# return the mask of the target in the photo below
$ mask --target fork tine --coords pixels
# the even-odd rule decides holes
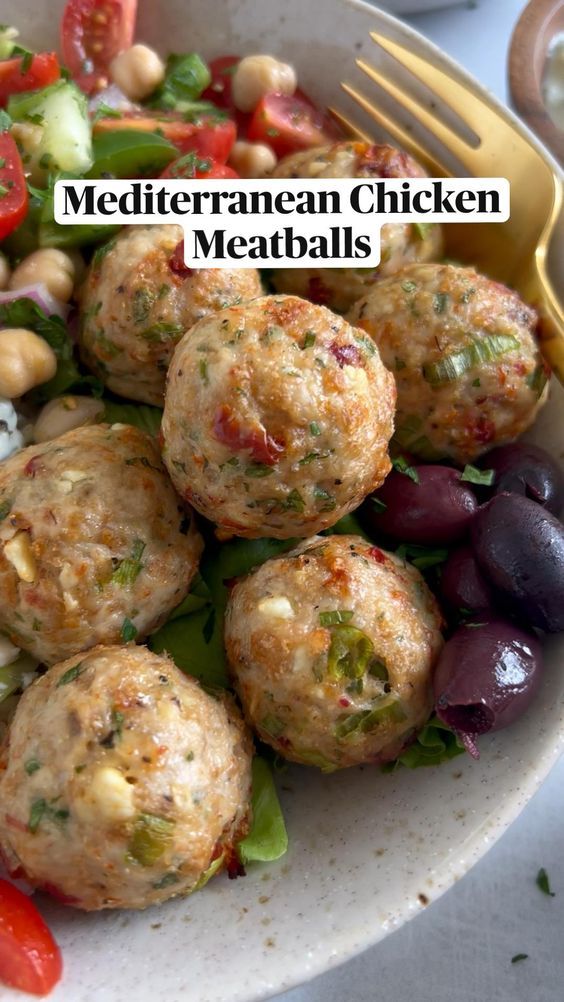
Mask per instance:
[[[355,123],[342,114],[339,110],[329,106],[328,110],[331,115],[344,130],[348,134],[356,140],[364,142],[373,143],[373,138],[368,133],[363,130]]]
[[[424,58],[416,54],[404,46],[377,32],[370,32],[370,36],[375,42],[413,75],[438,95],[445,104],[481,138],[491,125],[496,130],[494,135],[499,136],[499,130],[505,125],[498,112],[489,105],[484,97],[478,97],[466,86]]]
[[[421,146],[412,134],[400,126],[397,121],[393,119],[377,108],[361,93],[347,83],[341,83],[342,89],[383,129],[404,149],[426,166],[432,176],[450,175],[450,170]],[[338,115],[342,125],[347,125],[348,121],[344,116]]]
[[[363,59],[357,59],[356,63],[360,69],[402,107],[408,110],[418,122],[422,125],[433,135],[466,167],[472,171],[477,170],[482,158],[476,158],[476,151],[453,130],[439,119],[426,107],[418,100],[413,97],[400,86]]]

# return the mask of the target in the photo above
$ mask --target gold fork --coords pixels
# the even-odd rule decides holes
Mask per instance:
[[[539,310],[541,350],[560,381],[564,384],[564,311],[548,272],[548,250],[562,205],[562,183],[549,163],[530,143],[493,105],[444,71],[395,41],[375,32],[370,35],[376,43],[430,90],[475,136],[474,142],[448,124],[418,98],[364,59],[356,59],[357,66],[395,102],[439,142],[448,155],[432,153],[413,133],[354,86],[342,82],[341,87],[362,109],[402,147],[425,165],[433,176],[452,176],[448,154],[454,157],[468,175],[509,178],[511,188],[511,219],[503,224],[450,224],[447,228],[447,248],[450,256],[472,263],[491,276],[512,285]],[[347,130],[358,138],[373,139],[348,117],[332,108],[334,115]]]

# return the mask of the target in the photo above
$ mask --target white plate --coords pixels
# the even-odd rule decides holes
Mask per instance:
[[[560,669],[564,652],[564,639],[553,638],[547,646],[547,669],[543,689],[533,709],[517,726],[481,742],[482,758],[478,764],[464,757],[440,768],[385,776],[370,768],[323,777],[312,770],[293,769],[283,776],[281,792],[290,835],[290,853],[276,865],[251,867],[247,878],[232,882],[222,876],[192,898],[144,913],[84,914],[45,903],[45,913],[63,949],[66,977],[50,998],[55,1002],[155,1002],[248,1002],[280,992],[343,961],[387,935],[447,889],[494,843],[531,797],[564,747],[564,677]],[[374,55],[367,30],[378,29],[426,54],[468,82],[468,77],[418,35],[388,15],[354,0],[306,0],[146,0],[141,6],[139,36],[166,51],[199,50],[209,55],[227,52],[274,51],[295,62],[302,85],[323,102],[345,105],[337,81],[354,75],[352,60],[360,51]],[[57,45],[59,0],[3,0],[2,20],[22,26],[24,40],[40,48]],[[564,394],[557,389],[536,430],[537,439],[563,457]]]
[[[462,0],[379,0],[377,6],[381,7],[392,13],[401,15],[422,13],[433,10],[460,5],[465,2]]]

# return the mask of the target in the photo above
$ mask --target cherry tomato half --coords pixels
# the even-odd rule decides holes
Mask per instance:
[[[106,85],[109,65],[118,53],[132,45],[138,0],[68,0],[64,10],[61,25],[61,44],[63,59],[75,81],[87,93],[92,93]]]
[[[10,883],[0,879],[0,980],[10,987],[39,996],[47,995],[60,979],[62,972],[62,960],[60,950],[43,919],[30,899]]]
[[[339,137],[339,133],[329,117],[314,106],[312,102],[300,91],[291,96],[275,93],[267,94],[257,105],[249,125],[247,134],[249,140],[268,144],[279,157],[301,150],[323,145]]]
[[[25,218],[28,205],[28,194],[22,162],[16,143],[9,132],[1,132],[0,137],[0,241],[8,236]]]
[[[94,134],[129,129],[150,132],[157,131],[183,153],[194,151],[201,157],[209,157],[218,162],[225,163],[229,156],[236,139],[236,124],[230,119],[204,115],[195,122],[186,122],[180,113],[151,112],[145,108],[117,118],[100,118],[93,126]]]
[[[47,86],[60,78],[60,67],[58,59],[54,52],[35,54],[26,69],[23,61],[25,57],[21,56],[11,59],[0,61],[0,106],[4,107],[12,94],[38,89]]]
[[[211,76],[211,82],[207,89],[202,93],[201,99],[214,103],[216,106],[230,110],[234,109],[232,97],[232,78],[241,57],[227,55],[212,60],[208,65]]]

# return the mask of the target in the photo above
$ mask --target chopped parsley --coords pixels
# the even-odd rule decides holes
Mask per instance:
[[[414,467],[410,466],[405,457],[400,455],[396,457],[392,460],[392,465],[396,471],[410,478],[415,484],[419,484],[419,476],[416,469]]]
[[[321,433],[320,427],[317,422],[314,421],[310,423],[309,428],[311,435],[315,437],[319,436]]]
[[[316,336],[314,332],[310,330],[306,331],[302,345],[302,349],[306,349],[311,347],[315,345],[316,340]]]
[[[31,776],[41,768],[41,765],[37,758],[34,757],[27,760],[24,765],[24,769],[28,776]]]
[[[86,669],[84,662],[80,662],[67,670],[59,679],[56,686],[57,688],[71,683],[77,679]]]
[[[460,478],[461,481],[468,482],[477,485],[486,486],[490,486],[494,483],[495,477],[495,471],[492,469],[482,470],[468,463],[464,468]]]
[[[515,964],[524,960],[528,959],[529,954],[523,953],[518,953],[511,958],[511,964]]]
[[[136,639],[138,633],[137,629],[131,620],[126,617],[123,622],[121,629],[120,636],[124,643],[128,643]]]
[[[548,896],[555,896],[555,892],[551,891],[548,874],[545,869],[541,868],[538,872],[536,879],[537,886],[541,892]]]

